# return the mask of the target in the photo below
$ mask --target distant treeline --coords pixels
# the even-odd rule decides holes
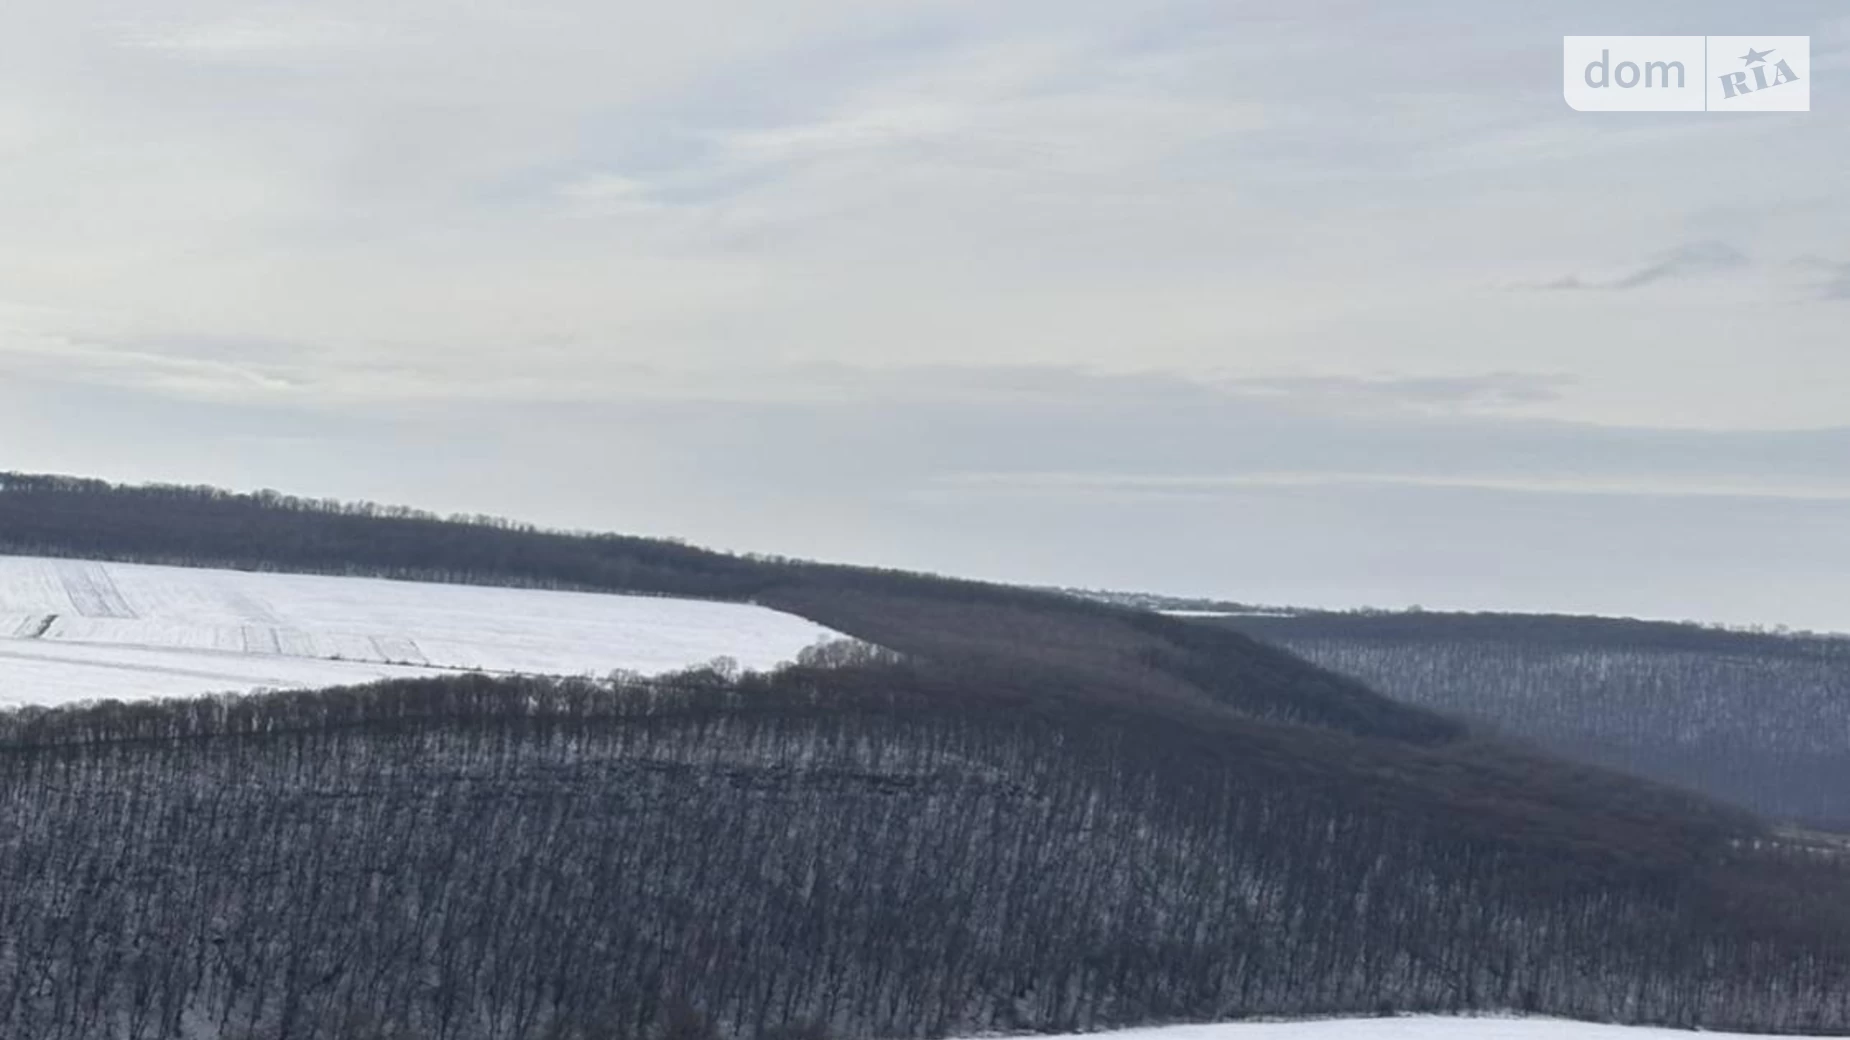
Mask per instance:
[[[1261,1015],[1522,1009],[1616,1021],[1792,1030],[1850,1029],[1850,872],[1831,858],[1767,844],[1751,821],[1683,804],[1670,792],[1459,747],[1426,752],[1306,727],[1228,720],[1212,725],[1066,699],[1020,706],[914,664],[874,663],[735,677],[713,670],[609,683],[468,676],[334,691],[0,714],[0,1035],[49,1040],[186,1037],[201,1040],[604,1040],[674,1036],[690,1012],[724,1037],[936,1037]]]
[[[770,584],[770,573],[751,561],[665,541],[623,536],[554,532],[491,517],[442,517],[403,507],[293,497],[268,491],[240,495],[209,487],[161,485],[127,487],[74,477],[0,473],[0,552],[258,570],[276,570],[611,591],[638,591],[694,597],[744,598]]]
[[[1850,638],[1743,632],[1622,619],[1430,613],[1397,614],[1308,614],[1292,617],[1232,617],[1204,622],[1250,634],[1360,680],[1404,702],[1443,711],[1561,754],[1699,790],[1773,816],[1814,825],[1850,829]]]

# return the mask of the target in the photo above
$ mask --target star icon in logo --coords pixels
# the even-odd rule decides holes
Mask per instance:
[[[1769,49],[1766,51],[1757,51],[1750,47],[1749,52],[1745,55],[1741,56],[1742,63],[1749,65],[1764,63],[1768,55],[1772,53],[1774,49]]]

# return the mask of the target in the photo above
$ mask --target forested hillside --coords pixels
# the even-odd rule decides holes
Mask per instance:
[[[1850,638],[1723,631],[1695,626],[1599,618],[1428,613],[1352,614],[1306,613],[1296,616],[1242,616],[1203,622],[1248,633],[1360,680],[1408,704],[1433,708],[1527,740],[1550,751],[1700,790],[1779,818],[1850,830]]]
[[[0,715],[0,1034],[49,1040],[145,1037],[461,1040],[673,1036],[703,1019],[723,1036],[931,1037],[1269,1014],[1525,1008],[1597,1019],[1785,1029],[1850,1027],[1849,876],[1840,863],[1755,845],[1753,823],[1641,785],[1460,747],[1426,750],[1297,726],[1199,716],[1187,721],[1094,703],[1043,700],[1031,683],[872,662],[739,679],[712,672],[617,684],[462,677],[330,692]]]
[[[0,1035],[50,1040],[387,1040],[700,1040],[710,1027],[726,1038],[931,1037],[1273,1014],[1522,1009],[1595,1019],[1809,1032],[1850,1028],[1850,866],[1833,847],[1791,844],[1747,813],[1683,792],[1520,749],[1227,629],[1044,593],[881,571],[718,555],[672,544],[191,489],[124,489],[57,478],[7,477],[0,489],[0,551],[717,596],[766,602],[886,649],[840,643],[773,677],[711,669],[658,680],[443,679],[310,693],[14,712],[0,725]]]

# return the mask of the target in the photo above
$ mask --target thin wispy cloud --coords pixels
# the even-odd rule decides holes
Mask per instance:
[[[1744,268],[1752,262],[1746,254],[1726,242],[1708,241],[1682,245],[1630,270],[1604,276],[1567,275],[1534,287],[1547,290],[1599,290],[1622,291],[1641,288],[1667,281],[1701,277]]]
[[[1575,376],[1557,373],[1496,372],[1481,374],[1428,377],[1404,376],[1308,376],[1234,380],[1227,385],[1238,391],[1260,395],[1366,405],[1378,404],[1422,410],[1495,409],[1540,405],[1559,400],[1580,382]]]
[[[1812,289],[1820,299],[1837,301],[1850,300],[1850,261],[1836,261],[1817,256],[1805,256],[1794,263],[1805,275]]]
[[[233,60],[257,62],[280,60],[312,52],[383,45],[391,40],[390,32],[376,22],[316,15],[300,9],[257,7],[232,16],[160,27],[126,26],[123,31],[123,44],[131,48],[203,60]]]
[[[1468,490],[1538,495],[1609,496],[1740,499],[1755,498],[1826,503],[1850,503],[1850,486],[1785,482],[1763,479],[1665,479],[1642,474],[1619,477],[1585,476],[1514,476],[1494,473],[1464,474],[1371,471],[1363,472],[1314,472],[1266,471],[1228,474],[1147,475],[1142,473],[980,472],[962,473],[942,478],[934,490],[966,495],[1019,496],[1051,491],[1066,493],[1092,492],[1117,497],[1179,498],[1239,495],[1243,491],[1303,488],[1330,489],[1377,489],[1382,488]]]

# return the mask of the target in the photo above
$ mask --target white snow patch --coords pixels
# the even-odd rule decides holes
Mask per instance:
[[[1181,618],[1200,618],[1205,619],[1239,617],[1259,617],[1288,618],[1298,616],[1292,613],[1281,611],[1251,610],[1165,609],[1156,612],[1166,616]]]
[[[0,707],[106,698],[122,700],[268,688],[318,687],[466,669],[537,674],[605,674],[620,667],[652,675],[728,656],[747,668],[767,668],[793,658],[805,646],[840,634],[796,616],[752,605],[678,599],[18,557],[0,557]]]

